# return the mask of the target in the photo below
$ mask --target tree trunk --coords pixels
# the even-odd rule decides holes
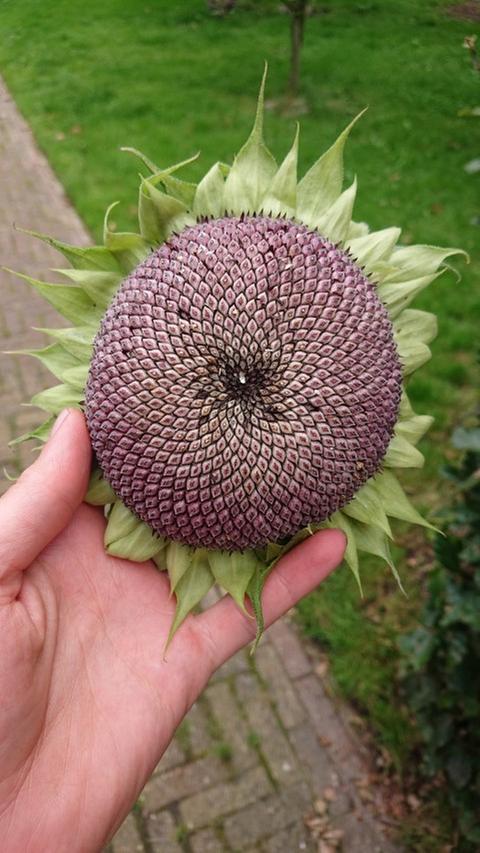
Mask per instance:
[[[214,15],[225,16],[234,9],[236,4],[236,0],[207,0],[207,5],[209,9]]]
[[[295,0],[286,4],[291,16],[291,52],[290,73],[288,85],[288,93],[290,97],[297,98],[299,94],[300,84],[300,64],[301,50],[303,42],[307,5],[307,0]]]

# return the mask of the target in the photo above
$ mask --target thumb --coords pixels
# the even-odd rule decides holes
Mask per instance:
[[[49,440],[35,463],[28,468],[0,500],[0,603],[8,603],[18,595],[21,585],[21,574],[39,554],[67,525],[84,496],[87,486],[90,469],[91,452],[89,438],[83,414],[75,409],[66,409],[58,417]]]

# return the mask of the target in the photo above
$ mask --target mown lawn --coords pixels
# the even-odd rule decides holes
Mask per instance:
[[[119,227],[134,224],[138,163],[118,149],[122,145],[136,146],[164,166],[201,151],[201,159],[187,168],[186,177],[197,178],[217,159],[229,161],[248,133],[264,58],[269,61],[268,97],[276,100],[282,93],[288,71],[288,21],[275,2],[249,2],[225,19],[209,16],[204,0],[104,0],[101,4],[88,0],[0,0],[0,69],[73,202],[96,237],[100,237],[103,214],[111,200],[122,202],[115,214]],[[441,504],[438,469],[451,427],[461,421],[472,402],[480,304],[478,237],[480,233],[479,174],[468,175],[463,166],[480,155],[480,120],[457,116],[460,109],[480,104],[480,75],[474,72],[462,44],[464,36],[477,32],[480,26],[448,16],[446,3],[433,0],[324,0],[322,11],[308,21],[303,57],[303,92],[310,109],[301,119],[301,164],[304,169],[358,111],[368,104],[369,110],[353,132],[347,153],[346,180],[357,174],[360,187],[355,215],[377,228],[395,224],[402,226],[405,241],[462,246],[471,256],[471,265],[458,264],[463,279],[447,273],[416,301],[417,306],[438,312],[440,332],[432,361],[410,385],[410,394],[419,412],[433,412],[437,422],[423,448],[427,456],[425,475],[404,478],[424,511]],[[399,552],[401,572],[410,597],[406,602],[382,569],[370,562],[365,565],[366,600],[362,605],[347,570],[338,573],[300,608],[300,617],[309,633],[331,646],[334,673],[341,688],[367,713],[381,743],[386,745],[400,767],[407,757],[411,740],[396,692],[396,633],[413,622],[422,587],[424,555],[423,536],[405,537],[408,561]],[[271,111],[267,121],[267,136],[273,150],[279,156],[289,147],[295,123]]]

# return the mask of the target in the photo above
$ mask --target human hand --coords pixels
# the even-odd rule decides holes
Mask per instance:
[[[164,648],[174,610],[167,577],[150,563],[138,564],[107,556],[102,542],[105,524],[102,510],[81,504],[90,471],[90,444],[82,413],[72,410],[60,415],[54,432],[39,458],[0,501],[0,832],[3,853],[32,853],[100,850],[124,819],[183,718],[216,668],[254,637],[255,625],[227,596],[202,614],[187,617],[164,656]],[[272,622],[320,583],[341,560],[345,544],[342,532],[327,529],[313,536],[285,556],[268,579],[263,596],[266,624]]]

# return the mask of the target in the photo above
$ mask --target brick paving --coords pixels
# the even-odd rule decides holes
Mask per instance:
[[[34,143],[29,128],[16,109],[0,78],[0,264],[48,281],[48,269],[61,266],[59,253],[40,241],[15,230],[14,226],[33,229],[56,237],[62,240],[88,244],[90,238],[84,226],[68,201],[63,190],[44,157]],[[7,488],[8,482],[3,475],[4,467],[14,476],[31,460],[31,448],[24,445],[9,449],[7,442],[41,423],[41,414],[38,409],[22,405],[38,390],[54,382],[51,375],[34,358],[3,355],[4,351],[30,348],[48,343],[43,335],[32,330],[32,326],[43,328],[59,325],[58,315],[27,283],[0,269],[0,442],[0,493]]]
[[[243,651],[220,669],[186,719],[132,811],[108,848],[109,853],[221,853],[231,851],[282,853],[305,851],[359,853],[389,853],[394,850],[382,831],[382,824],[360,797],[369,769],[369,758],[349,726],[348,713],[334,701],[311,652],[299,639],[291,623],[286,619],[269,630],[253,659]],[[14,224],[39,230],[64,240],[87,245],[89,237],[0,79],[0,263],[42,278],[48,269],[59,265],[58,255],[47,246],[12,229]],[[30,358],[1,356],[0,385],[0,465],[15,475],[31,458],[29,448],[8,449],[8,440],[39,422],[37,410],[20,405],[50,380],[41,365]],[[27,285],[0,270],[0,351],[42,344],[42,335],[31,328],[58,324],[58,318]],[[380,792],[369,792],[371,799],[380,801]]]
[[[134,850],[156,853],[218,853],[239,851],[265,853],[293,853],[299,851],[326,853],[394,853],[395,848],[382,832],[380,820],[364,804],[365,781],[368,777],[369,757],[349,726],[348,709],[339,706],[331,697],[327,682],[321,677],[317,652],[300,640],[294,625],[287,618],[270,628],[254,658],[243,651],[215,674],[205,692],[194,706],[144,790],[132,815],[113,840],[108,853],[129,853]]]

